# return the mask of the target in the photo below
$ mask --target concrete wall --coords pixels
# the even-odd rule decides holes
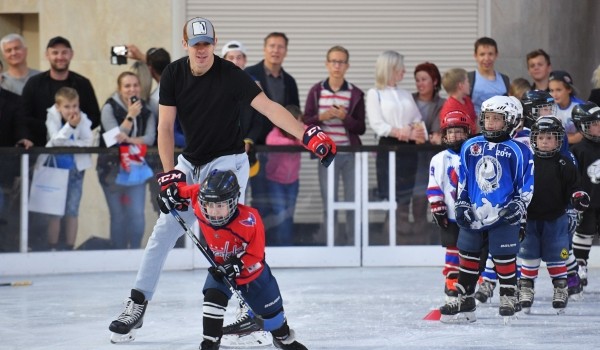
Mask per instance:
[[[50,68],[44,55],[47,43],[50,38],[59,35],[66,37],[73,45],[74,55],[70,69],[84,75],[92,81],[100,104],[104,102],[116,88],[116,76],[129,66],[115,66],[110,64],[109,57],[111,45],[136,44],[143,52],[151,47],[163,47],[172,53],[174,46],[180,46],[179,42],[175,43],[171,34],[175,6],[176,0],[49,0],[0,0],[0,36],[21,28],[28,42],[29,52],[28,62],[31,67],[46,70]]]
[[[502,72],[508,74],[511,79],[522,77],[528,78],[525,59],[527,53],[538,48],[544,49],[551,57],[553,69],[568,71],[572,76],[581,98],[587,99],[591,86],[590,80],[592,72],[600,63],[600,48],[595,40],[600,33],[600,25],[596,22],[600,11],[600,5],[597,1],[589,0],[574,0],[570,1],[552,0],[491,0],[491,36],[498,42],[500,54],[497,63],[497,69]]]

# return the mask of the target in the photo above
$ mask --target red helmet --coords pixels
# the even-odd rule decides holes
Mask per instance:
[[[469,119],[469,118],[464,112],[460,111],[451,111],[444,115],[441,119],[441,124],[442,142],[449,148],[458,151],[463,143],[466,139],[449,142],[447,138],[447,129],[452,128],[463,128],[466,134],[467,138],[469,138],[471,134],[471,128],[472,124]]]

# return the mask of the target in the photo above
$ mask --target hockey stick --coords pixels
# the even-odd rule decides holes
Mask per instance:
[[[185,232],[208,261],[212,267],[218,267],[217,263],[213,259],[208,252],[183,219],[175,209],[171,209],[170,212],[173,216],[178,222],[184,230]],[[224,275],[223,280],[226,284],[230,290],[236,297],[239,301],[240,305],[248,309],[248,314],[256,323],[261,329],[264,329],[265,320],[258,315],[256,315],[252,309],[245,300],[239,291],[235,287],[233,283],[226,277]]]
[[[16,281],[14,282],[8,282],[0,283],[0,287],[5,286],[28,286],[32,285],[32,282],[30,281]]]

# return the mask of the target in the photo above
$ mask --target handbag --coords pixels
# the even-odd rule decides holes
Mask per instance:
[[[121,161],[115,183],[122,186],[136,186],[145,183],[149,178],[153,176],[153,172],[147,163],[144,157],[147,149],[146,145],[121,144],[119,147]]]
[[[62,169],[57,167],[55,156],[49,156],[49,161],[39,165],[34,168],[30,192],[28,210],[30,211],[59,216],[63,216],[65,212],[65,208],[67,196],[69,177],[69,169]]]

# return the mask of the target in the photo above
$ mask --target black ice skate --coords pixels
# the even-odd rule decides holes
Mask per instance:
[[[201,343],[199,349],[202,350],[219,350],[220,346],[220,342],[219,341],[215,341],[217,342],[208,339],[204,339]]]
[[[587,261],[585,260],[578,260],[578,274],[581,281],[582,287],[584,287],[588,285],[588,281],[587,274],[588,276],[587,269]]]
[[[147,305],[147,300],[140,304],[136,303],[132,298],[128,298],[125,303],[125,309],[116,320],[112,321],[108,329],[112,332],[111,337],[111,342],[114,343],[129,342],[135,340],[135,336],[136,330],[142,327],[143,323],[143,318]],[[141,299],[145,299],[142,293],[136,290],[132,290],[132,296],[139,297],[138,293],[141,294]]]
[[[519,286],[519,291],[520,295],[519,298],[519,302],[523,310],[526,314],[530,314],[530,309],[534,300],[534,296],[535,292],[534,287],[534,281],[530,279],[520,279],[518,284]]]
[[[500,300],[499,313],[504,319],[504,324],[509,324],[511,319],[515,316],[516,310],[516,305],[519,301],[517,295],[517,286],[509,286],[505,287],[500,287]]]
[[[302,344],[295,340],[295,333],[293,329],[289,329],[289,335],[286,337],[277,338],[279,337],[273,337],[273,344],[276,348],[280,349],[289,350],[307,350],[307,348]]]
[[[560,314],[564,313],[564,309],[566,308],[568,301],[568,293],[567,280],[563,278],[564,279],[559,279],[553,280],[554,289],[552,305],[554,309],[556,309],[557,313]]]
[[[267,346],[272,344],[272,338],[270,333],[262,330],[249,315],[247,309],[241,306],[240,307],[237,314],[236,321],[223,327],[223,336],[221,339],[221,344],[223,347],[234,348],[246,348]]]
[[[489,282],[491,281],[484,280],[479,286],[478,290],[477,291],[474,296],[477,301],[481,303],[485,303],[490,299],[493,297],[493,292],[495,288],[496,284],[493,282]]]
[[[441,314],[440,321],[444,323],[455,323],[476,322],[476,317],[475,313],[476,307],[476,301],[472,294],[467,294],[464,287],[458,283],[455,285],[459,295],[453,300],[439,308]]]

